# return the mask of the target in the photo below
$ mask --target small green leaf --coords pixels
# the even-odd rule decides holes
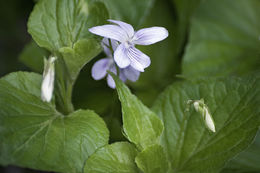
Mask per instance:
[[[132,143],[136,144],[139,149],[143,149],[147,147],[147,146],[154,145],[159,143],[159,140],[163,130],[163,125],[161,121],[156,115],[154,112],[153,112],[142,103],[137,97],[133,95],[127,87],[122,81],[118,79],[118,77],[111,73],[110,73],[113,77],[115,81],[117,90],[122,107],[123,121],[123,126],[124,132],[129,141],[134,142]]]
[[[139,173],[138,169],[135,164],[134,160],[137,154],[137,152],[135,148],[132,144],[125,142],[118,142],[101,148],[96,152],[88,159],[84,168],[84,173]]]
[[[259,163],[260,159],[260,131],[258,131],[258,135],[257,135],[255,140],[253,144],[251,144],[249,148],[242,152],[233,159],[227,163],[224,170],[220,172],[223,173],[255,173],[260,172],[260,167]]]
[[[40,170],[70,173],[81,173],[86,159],[97,149],[107,144],[108,142],[109,133],[103,120],[96,114],[92,111],[88,110],[79,110],[67,116],[63,115],[57,111],[52,103],[42,102],[40,95],[41,76],[34,73],[17,72],[0,79],[0,136],[1,140],[0,147],[0,163],[3,165],[16,165]]]
[[[136,156],[135,161],[140,169],[145,173],[166,173],[168,170],[168,161],[166,157],[166,155],[163,149],[160,145],[154,145],[143,150],[142,152],[138,153],[137,158]]]
[[[219,79],[208,79],[191,82],[181,82],[175,83],[166,89],[156,102],[153,109],[162,120],[165,128],[162,138],[162,144],[168,156],[171,165],[172,171],[179,172],[190,172],[194,173],[205,172],[219,172],[226,162],[250,145],[256,134],[260,121],[260,81],[259,75],[252,75],[251,77],[240,79],[235,78]],[[208,131],[203,122],[199,113],[192,109],[187,112],[187,100],[199,100],[204,98],[204,102],[210,110],[215,121],[216,133],[212,133]]]
[[[213,76],[236,75],[241,75],[259,69],[260,63],[259,59],[260,57],[260,42],[259,38],[260,34],[260,13],[259,9],[260,3],[258,0],[237,0],[234,4],[233,0],[208,0],[203,2],[197,10],[192,20],[190,37],[189,39],[189,43],[186,49],[182,67],[184,76]]]
[[[30,43],[25,46],[23,50],[19,56],[19,60],[34,71],[37,72],[42,72],[43,70],[43,61],[44,57],[48,57],[49,53],[48,51],[44,49],[39,47],[34,41],[31,41]]]
[[[75,78],[72,79],[74,82],[80,71],[86,63],[87,63],[93,58],[101,51],[101,48],[100,43],[93,39],[89,39],[87,40],[80,40],[79,42],[75,43],[73,48],[68,47],[64,47],[59,50],[59,51],[63,56],[65,63],[66,61],[67,66],[70,71],[71,76]]]

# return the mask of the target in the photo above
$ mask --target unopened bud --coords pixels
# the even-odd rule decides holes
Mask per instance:
[[[195,109],[195,110],[201,114],[204,122],[207,128],[213,132],[217,131],[215,129],[215,124],[213,119],[209,111],[209,109],[206,104],[205,104],[203,99],[199,100],[193,101],[188,101],[188,103],[191,103],[192,102]]]
[[[56,57],[50,57],[48,60],[44,59],[44,66],[43,79],[41,89],[41,99],[46,102],[50,102],[53,94],[54,87],[55,69],[55,65],[54,63],[56,59]]]

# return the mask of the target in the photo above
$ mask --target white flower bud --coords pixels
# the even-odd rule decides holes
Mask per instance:
[[[198,100],[193,102],[193,107],[194,105],[195,110],[201,114],[207,128],[213,132],[217,131],[215,130],[215,126],[214,121],[210,113],[209,114],[209,110],[208,107],[204,104],[204,100],[202,99],[200,100]]]
[[[55,71],[55,65],[54,63],[56,59],[56,57],[50,57],[48,60],[44,59],[44,66],[43,79],[41,89],[41,99],[46,102],[50,102],[53,94],[54,85]]]

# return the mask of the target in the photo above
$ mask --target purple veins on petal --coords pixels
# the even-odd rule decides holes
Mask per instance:
[[[94,27],[89,29],[89,31],[97,35],[104,36],[102,37],[113,39],[121,43],[115,50],[113,47],[114,53],[114,59],[117,65],[121,68],[127,68],[129,65],[135,69],[141,72],[150,65],[150,58],[146,55],[134,47],[135,44],[144,45],[148,45],[153,44],[162,40],[168,37],[168,31],[163,27],[155,27],[145,28],[135,32],[131,25],[121,21],[113,20],[107,20],[113,24]],[[106,49],[105,52],[109,52]]]
[[[117,48],[114,53],[114,59],[117,65],[121,68],[125,68],[130,65],[131,62],[128,56],[128,49],[123,45],[125,44],[120,44]]]
[[[109,19],[108,21],[115,24],[119,25],[124,31],[125,29],[126,34],[127,32],[128,37],[133,37],[135,32],[133,27],[132,26],[132,25],[126,23],[121,21],[113,20]]]
[[[150,58],[139,50],[134,47],[130,47],[127,52],[127,54],[131,62],[131,64],[130,65],[135,69],[141,72],[144,72],[144,68],[147,68],[150,64],[151,63]]]

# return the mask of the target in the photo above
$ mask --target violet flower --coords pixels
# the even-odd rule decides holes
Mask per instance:
[[[163,27],[154,27],[141,29],[135,32],[131,25],[124,22],[119,21],[115,20],[107,20],[114,24],[109,24],[90,28],[89,31],[94,34],[98,35],[118,41],[120,44],[116,49],[114,53],[114,58],[117,65],[121,68],[125,68],[130,66],[137,70],[141,72],[150,65],[151,62],[149,57],[143,53],[139,50],[135,48],[135,45],[148,45],[153,44],[162,40],[168,37],[168,31]]]
[[[91,73],[92,73],[92,77],[96,80],[99,80],[107,76],[107,83],[109,87],[114,88],[115,88],[115,83],[111,75],[108,74],[107,71],[110,71],[114,73],[115,74],[117,74],[117,70],[116,65],[113,58],[113,51],[117,48],[118,44],[117,41],[113,40],[109,43],[109,40],[106,38],[105,37],[102,41],[102,46],[107,57],[99,60],[93,65]],[[141,73],[130,66],[128,67],[123,69],[119,68],[119,78],[124,82],[126,82],[126,80],[129,80],[134,82],[138,80],[140,74]],[[111,46],[110,44],[111,42]]]

